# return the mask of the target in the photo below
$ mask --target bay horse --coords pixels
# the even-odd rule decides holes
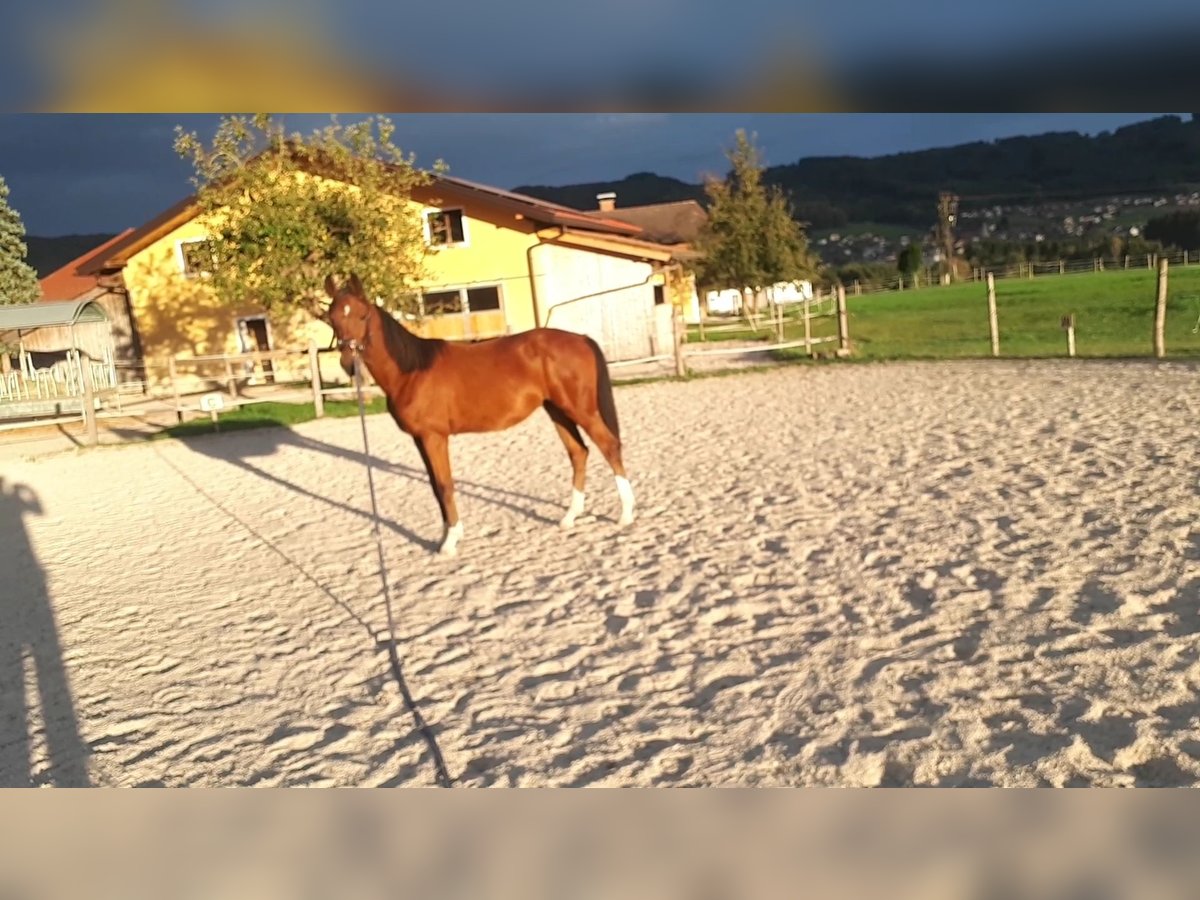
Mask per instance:
[[[570,529],[584,510],[586,465],[589,451],[579,430],[588,435],[612,469],[621,506],[619,526],[634,521],[634,494],[623,465],[618,420],[607,362],[599,345],[588,336],[546,327],[473,343],[424,338],[410,331],[385,310],[369,300],[357,275],[339,288],[331,275],[323,283],[331,301],[327,316],[339,345],[341,368],[353,377],[356,353],[386,396],[387,408],[398,427],[414,439],[441,511],[445,530],[439,553],[454,556],[464,531],[457,511],[449,451],[449,435],[498,431],[516,426],[540,407],[547,412],[567,450],[573,471],[573,489],[561,526]]]

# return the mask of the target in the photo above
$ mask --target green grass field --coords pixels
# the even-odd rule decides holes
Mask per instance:
[[[1001,357],[1048,357],[1067,356],[1066,336],[1059,323],[1065,314],[1076,314],[1076,352],[1079,357],[1112,357],[1153,356],[1153,324],[1157,273],[1145,269],[1137,270],[996,280],[996,288]],[[850,336],[857,359],[933,359],[987,357],[991,356],[985,284],[967,283],[949,286],[847,297]],[[1170,271],[1165,339],[1168,357],[1200,356],[1200,333],[1193,333],[1200,315],[1200,266],[1175,267]],[[747,330],[708,335],[708,340],[772,339],[769,325],[755,333]],[[814,336],[835,334],[835,321],[826,318],[814,321]],[[788,322],[784,336],[792,341],[803,337],[801,322]],[[689,328],[689,343],[700,340],[697,327]],[[780,351],[781,358],[801,356],[802,351]]]

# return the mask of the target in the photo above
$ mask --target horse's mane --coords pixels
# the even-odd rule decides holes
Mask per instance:
[[[382,328],[384,344],[386,351],[406,374],[430,368],[445,344],[445,340],[423,338],[409,331],[384,308],[375,306]]]

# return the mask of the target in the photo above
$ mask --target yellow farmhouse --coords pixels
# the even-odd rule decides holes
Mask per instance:
[[[431,250],[420,294],[424,316],[409,325],[423,334],[451,339],[479,339],[546,326],[583,332],[597,339],[612,362],[671,353],[671,304],[682,285],[679,247],[647,240],[640,225],[445,176],[414,192],[413,202],[420,205]],[[287,320],[255,306],[220,301],[198,275],[207,232],[193,196],[43,279],[44,300],[98,298],[110,313],[120,361],[225,354],[330,344],[331,334],[327,325],[299,314]]]

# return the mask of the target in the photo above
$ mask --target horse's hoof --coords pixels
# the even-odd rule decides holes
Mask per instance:
[[[564,518],[559,522],[559,527],[564,530],[569,530],[573,529],[576,523],[574,517]]]
[[[438,552],[440,556],[452,556],[456,555],[457,546],[462,538],[464,531],[461,520],[454,525],[448,528],[442,544]]]
[[[631,513],[627,514],[623,514],[618,520],[617,525],[621,527],[627,526],[633,523],[635,516]]]
[[[438,557],[448,558],[457,557],[457,547],[441,547],[437,552]]]

